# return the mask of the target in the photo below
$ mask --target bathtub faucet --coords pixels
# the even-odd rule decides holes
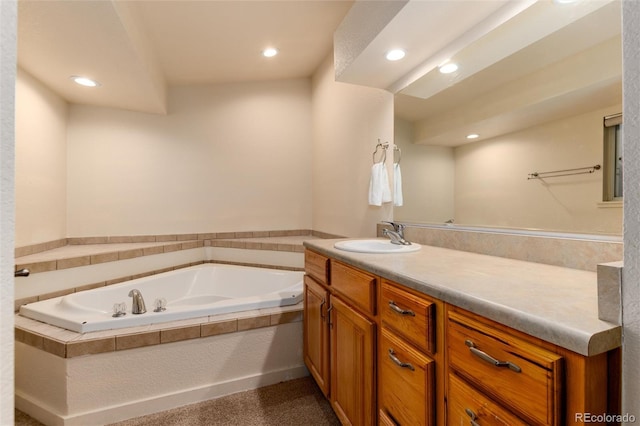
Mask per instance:
[[[132,303],[132,314],[144,314],[146,311],[145,303],[142,295],[139,290],[133,289],[129,292],[128,296],[133,298]]]

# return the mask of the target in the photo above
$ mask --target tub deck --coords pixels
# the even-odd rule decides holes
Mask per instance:
[[[269,308],[174,321],[164,323],[85,333],[78,333],[24,317],[15,314],[15,337],[16,341],[29,345],[62,358],[69,358],[170,343],[186,340],[204,338],[219,335],[302,321],[303,311],[303,302],[294,305],[283,307]]]

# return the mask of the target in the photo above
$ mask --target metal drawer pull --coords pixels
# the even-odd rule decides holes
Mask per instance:
[[[477,415],[471,409],[467,408],[465,408],[466,415],[467,414],[470,418],[470,425],[473,426],[479,426],[479,425],[475,420],[477,419]]]
[[[411,310],[406,310],[401,308],[397,305],[395,303],[392,299],[390,302],[389,300],[389,306],[392,310],[401,315],[406,315],[415,316],[415,313]]]
[[[509,361],[501,361],[480,350],[476,348],[474,343],[470,340],[466,339],[465,342],[466,346],[468,346],[471,352],[471,353],[485,361],[494,365],[497,367],[507,367],[513,371],[519,373],[521,372],[521,368],[515,364]]]
[[[398,359],[393,350],[393,349],[389,348],[388,353],[390,359],[397,365],[402,368],[407,368],[411,370],[411,371],[415,371],[415,369],[412,364],[403,362]]]

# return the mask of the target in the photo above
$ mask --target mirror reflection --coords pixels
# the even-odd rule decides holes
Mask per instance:
[[[615,163],[620,156],[604,154],[608,131],[603,118],[619,114],[622,109],[621,1],[580,2],[569,4],[540,0],[451,57],[449,62],[459,65],[457,70],[447,75],[433,69],[397,94],[395,102],[395,142],[402,150],[403,205],[394,208],[394,221],[443,224],[450,221],[457,225],[500,227],[597,234],[620,235],[622,230],[622,204],[619,198],[606,196],[606,177],[616,173],[605,162]],[[595,166],[603,166],[592,172],[528,180],[530,174]]]

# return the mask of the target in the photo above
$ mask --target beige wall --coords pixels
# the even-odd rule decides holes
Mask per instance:
[[[332,55],[329,56],[313,75],[312,84],[313,114],[313,229],[325,232],[352,237],[375,236],[377,221],[391,219],[392,207],[390,202],[380,207],[368,206],[368,193],[372,154],[379,138],[382,142],[393,142],[393,95],[386,91],[343,83],[335,82]],[[391,159],[388,155],[387,163],[390,174]]]
[[[621,111],[620,105],[552,122],[489,140],[461,146],[455,149],[456,172],[455,181],[455,213],[456,223],[579,232],[616,234],[620,235],[622,231],[622,208],[606,208],[599,205],[602,200],[602,170],[589,174],[541,180],[527,180],[528,173],[583,167],[603,163],[603,117]]]
[[[160,234],[309,228],[311,224],[311,96],[309,79],[283,81],[182,87],[170,89],[168,115],[154,115],[113,109],[75,105],[71,106],[68,129],[68,235],[74,236]]]
[[[66,139],[68,106],[65,101],[27,73],[19,69],[16,84],[16,144],[15,167],[16,207],[16,234],[15,245],[20,246],[66,238],[67,226],[66,218],[67,178]]]
[[[394,131],[395,143],[401,150],[400,166],[402,175],[404,201],[403,206],[394,207],[394,220],[402,222],[424,222],[424,218],[429,218],[430,222],[441,223],[454,218],[454,189],[455,169],[454,148],[442,146],[433,146],[414,144],[413,126],[408,122],[396,117]]]

